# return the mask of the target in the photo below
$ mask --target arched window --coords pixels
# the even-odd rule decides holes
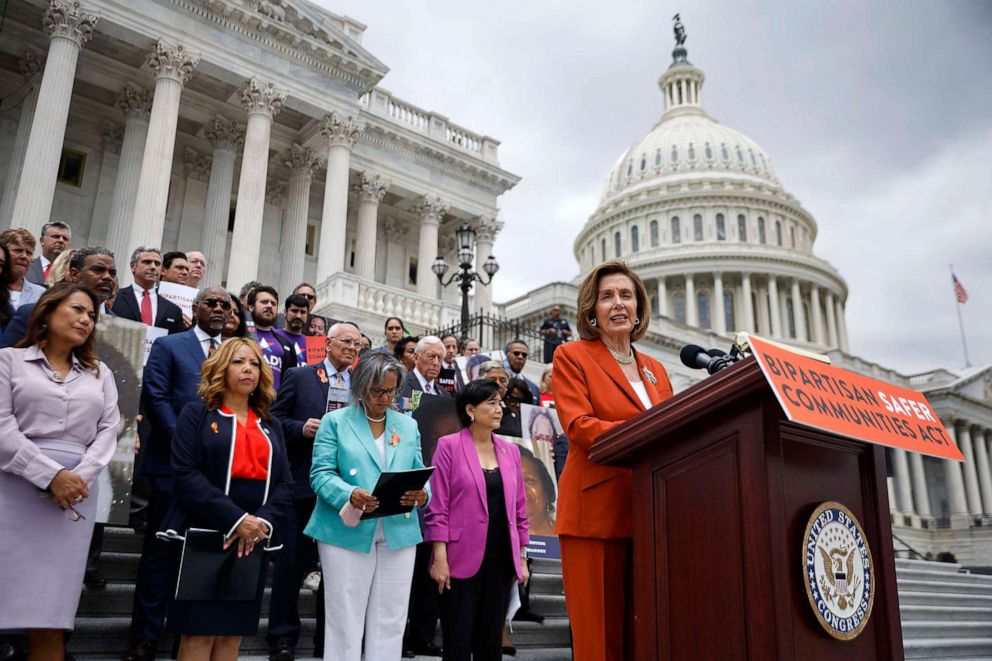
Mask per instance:
[[[704,291],[699,291],[697,294],[698,316],[699,320],[699,327],[705,329],[711,329],[710,301],[708,292]]]
[[[646,163],[647,165],[646,156],[642,154],[640,162],[640,170],[643,171],[646,169]]]
[[[631,252],[639,252],[639,229],[636,225],[631,227],[630,233],[631,235]]]
[[[753,150],[749,150],[750,160],[752,164],[753,167],[757,168],[757,163],[754,154]]]
[[[791,296],[786,298],[786,309],[788,328],[788,335],[792,338],[796,338],[796,321],[794,305]]]
[[[696,155],[693,143],[690,143],[688,149],[688,160],[691,161],[695,161],[696,159]]]
[[[713,154],[712,149],[708,141],[705,145],[705,157],[707,161],[713,161]]]
[[[765,221],[763,217],[758,217],[758,229],[759,241],[762,245],[766,243],[766,238]]]
[[[675,319],[683,324],[687,323],[686,312],[686,300],[685,293],[681,291],[673,293],[673,300]]]
[[[736,330],[736,318],[734,306],[735,297],[731,290],[724,290],[723,294],[724,304],[724,321],[726,330],[731,332]]]
[[[658,247],[659,241],[659,228],[657,220],[652,220],[650,223],[650,243],[652,248]]]
[[[725,161],[729,161],[730,159],[729,153],[727,148],[725,144],[721,143],[721,151],[722,159]]]
[[[671,219],[671,223],[672,243],[676,244],[681,242],[680,221],[677,216]]]
[[[741,149],[739,145],[737,145],[736,148],[736,154],[737,160],[739,164],[743,164],[744,162],[743,154]]]
[[[678,152],[677,147],[673,145],[671,153],[671,160],[673,164],[678,162]]]
[[[655,166],[660,166],[662,162],[662,156],[661,151],[659,148],[656,152],[655,159]]]
[[[607,256],[606,252],[607,250],[607,243],[604,237],[601,241],[601,261],[607,261]]]
[[[738,239],[742,242],[747,242],[747,225],[745,216],[743,214],[739,214],[737,218],[738,228]]]
[[[716,237],[718,241],[722,241],[726,240],[726,236],[725,217],[721,212],[716,215]]]
[[[776,242],[778,246],[783,246],[783,239],[781,222],[776,220],[775,224]]]
[[[790,226],[790,242],[792,249],[796,248],[796,239],[795,226]]]
[[[622,240],[621,233],[619,232],[615,232],[614,239],[614,254],[615,258],[620,258],[621,254]]]
[[[628,162],[627,175],[629,178],[632,174],[633,161],[632,160]]]
[[[693,225],[694,241],[703,241],[703,234],[702,217],[698,214],[693,215]]]

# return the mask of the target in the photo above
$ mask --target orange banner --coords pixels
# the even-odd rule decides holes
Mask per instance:
[[[827,364],[752,336],[747,336],[750,347],[789,420],[846,437],[942,458],[964,461],[964,457],[922,393],[884,382]]]
[[[326,338],[322,336],[306,336],[306,361],[308,365],[313,365],[323,361],[326,355]]]

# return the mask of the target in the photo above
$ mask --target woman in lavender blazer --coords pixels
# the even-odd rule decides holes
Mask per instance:
[[[424,539],[434,545],[430,572],[441,594],[444,660],[475,660],[500,659],[502,655],[502,632],[511,588],[515,579],[526,585],[529,578],[523,550],[529,540],[526,501],[518,447],[495,436],[492,432],[500,426],[503,413],[497,383],[487,380],[477,380],[467,385],[457,397],[456,408],[464,428],[461,432],[439,438],[433,457],[436,470],[431,479],[432,500],[426,512]]]

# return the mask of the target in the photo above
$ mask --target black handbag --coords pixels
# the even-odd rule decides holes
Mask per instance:
[[[237,554],[237,542],[224,550],[224,535],[220,531],[196,528],[189,528],[183,540],[183,547],[175,596],[176,601],[242,601],[253,600],[257,597],[259,581],[265,556],[264,551],[257,546],[250,555],[239,558]]]

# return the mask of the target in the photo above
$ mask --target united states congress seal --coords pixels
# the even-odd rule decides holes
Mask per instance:
[[[803,562],[804,582],[808,598],[816,619],[829,635],[840,640],[852,640],[862,632],[870,618],[874,600],[874,567],[871,551],[861,526],[850,510],[838,502],[824,502],[809,517],[803,540]]]

